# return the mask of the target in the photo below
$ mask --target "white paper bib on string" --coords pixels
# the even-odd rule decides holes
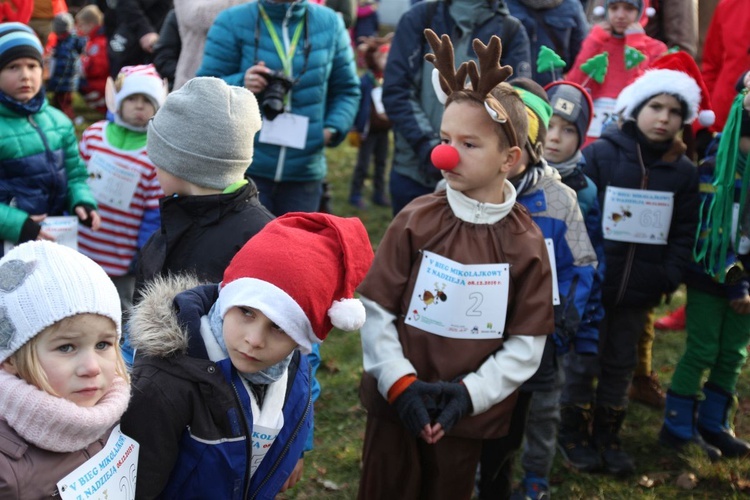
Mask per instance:
[[[78,218],[75,216],[48,216],[40,224],[42,230],[54,237],[56,243],[66,246],[78,251],[77,241],[78,231]],[[6,254],[17,245],[6,240],[4,243],[4,253]]]
[[[274,120],[263,119],[263,124],[259,136],[259,142],[298,149],[304,149],[306,144],[309,125],[309,117],[286,112],[278,115]]]
[[[674,204],[674,193],[670,192],[643,190],[607,186],[605,195],[602,224],[604,238],[608,240],[659,245],[667,244]]]
[[[611,98],[598,98],[593,101],[594,109],[593,116],[586,136],[596,138],[600,137],[604,127],[610,120],[614,116],[616,100]]]
[[[509,264],[465,265],[428,251],[424,251],[413,294],[405,321],[409,325],[436,335],[461,339],[497,339],[503,335],[507,312],[509,287]]]
[[[136,441],[122,433],[119,425],[113,429],[107,442],[103,449],[57,483],[58,490],[62,500],[134,500],[135,494],[138,461],[139,445]]]
[[[120,211],[128,211],[140,180],[140,173],[129,169],[118,164],[102,154],[94,154],[90,159],[87,167],[89,175],[87,183],[95,199],[100,203],[108,205]]]

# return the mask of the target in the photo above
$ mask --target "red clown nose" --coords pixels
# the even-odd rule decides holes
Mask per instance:
[[[455,168],[459,161],[459,154],[457,149],[447,144],[440,144],[433,149],[431,153],[431,161],[436,168],[443,170],[451,170]]]

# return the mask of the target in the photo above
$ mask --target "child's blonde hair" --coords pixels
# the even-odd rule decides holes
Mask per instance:
[[[104,18],[103,14],[99,8],[95,5],[87,5],[78,12],[75,17],[76,21],[94,25],[101,26],[103,22]]]

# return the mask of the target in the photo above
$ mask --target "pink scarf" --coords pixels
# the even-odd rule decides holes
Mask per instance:
[[[55,452],[71,452],[83,449],[103,436],[112,426],[118,422],[128,405],[130,394],[130,385],[119,376],[115,378],[111,387],[94,407],[81,407],[68,400],[48,394],[18,377],[0,369],[0,415],[23,439],[40,448]]]

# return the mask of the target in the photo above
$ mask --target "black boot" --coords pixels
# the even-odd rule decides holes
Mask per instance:
[[[601,468],[601,459],[598,452],[593,448],[589,428],[591,420],[591,410],[589,406],[574,406],[562,406],[561,411],[561,421],[558,433],[558,447],[565,460],[575,469],[585,472],[592,472]]]
[[[721,451],[704,440],[696,429],[696,410],[698,402],[696,397],[680,395],[669,390],[666,396],[666,404],[664,421],[659,434],[659,440],[660,444],[681,452],[686,446],[693,444],[701,448],[712,462],[722,457]]]
[[[700,404],[696,428],[706,442],[721,450],[723,456],[733,458],[741,458],[750,456],[750,444],[743,440],[736,438],[732,426],[734,410],[738,405],[735,395],[724,390],[715,384],[708,382],[704,385],[703,391],[706,398]]]
[[[635,470],[635,465],[632,457],[621,448],[621,442],[619,438],[619,433],[626,414],[625,408],[598,406],[594,408],[592,438],[601,455],[605,471],[611,474],[622,476],[632,474]]]

